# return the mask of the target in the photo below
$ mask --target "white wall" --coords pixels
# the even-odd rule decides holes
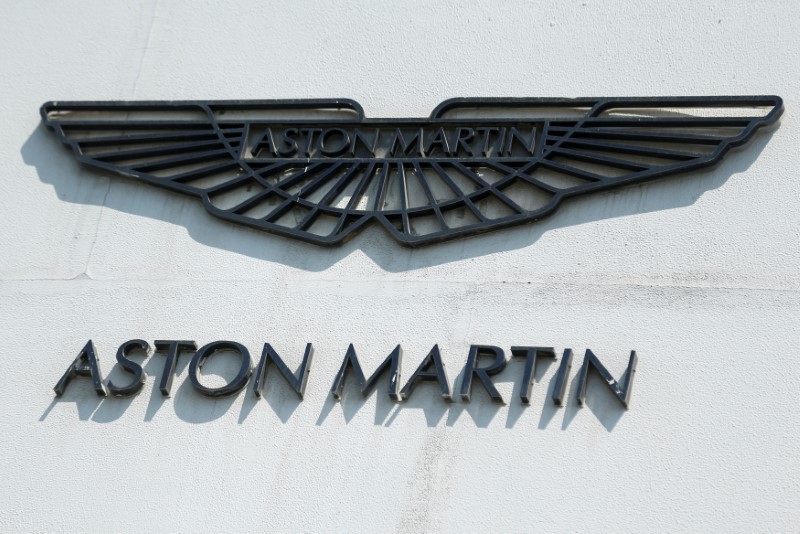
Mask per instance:
[[[3,336],[0,435],[0,530],[7,531],[488,531],[800,531],[798,359],[800,298],[799,3],[787,1],[651,2],[262,2],[237,2],[8,2],[0,19],[0,140],[3,191],[0,265]],[[355,98],[372,117],[426,116],[439,101],[456,96],[613,96],[779,94],[787,106],[780,125],[713,169],[570,202],[545,222],[417,250],[402,249],[376,227],[339,248],[322,249],[211,219],[198,201],[82,168],[39,122],[38,108],[45,100]],[[572,380],[568,405],[557,409],[546,399],[557,365],[542,368],[528,409],[516,400],[522,366],[516,361],[498,378],[508,406],[497,407],[478,389],[471,404],[440,402],[433,386],[421,386],[407,405],[389,403],[382,390],[363,403],[352,388],[343,405],[332,403],[328,389],[350,341],[370,370],[399,342],[403,343],[407,377],[434,343],[439,343],[454,382],[472,343],[549,345],[576,348],[576,368],[587,346],[619,377],[633,348],[641,356],[631,407],[626,413],[596,377],[591,380],[587,407],[578,409]],[[258,356],[263,341],[271,342],[294,368],[307,341],[317,350],[304,403],[272,373],[261,401],[249,391],[231,399],[211,401],[196,394],[186,378],[189,357],[181,360],[171,399],[156,391],[164,356],[147,359],[148,383],[137,398],[99,400],[87,380],[78,380],[56,401],[51,388],[89,337],[95,341],[107,376],[124,377],[112,364],[117,344],[131,338],[236,339]],[[225,377],[230,371],[221,359],[215,366]]]

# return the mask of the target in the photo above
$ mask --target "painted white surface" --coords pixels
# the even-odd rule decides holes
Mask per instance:
[[[417,2],[247,2],[8,2],[0,19],[0,143],[3,191],[0,271],[3,333],[0,432],[0,530],[5,531],[578,531],[800,531],[800,404],[798,400],[800,289],[800,126],[797,121],[800,4],[793,2]],[[375,228],[339,248],[326,250],[213,220],[195,200],[83,169],[39,122],[38,107],[47,100],[351,97],[373,117],[426,116],[438,102],[454,96],[620,96],[778,93],[787,105],[779,129],[763,134],[712,170],[570,202],[545,222],[414,251],[400,247]],[[404,344],[406,377],[437,342],[455,382],[471,343],[572,346],[578,364],[587,346],[619,377],[633,348],[641,360],[630,411],[624,413],[596,377],[591,380],[587,408],[577,409],[572,381],[568,407],[557,409],[546,399],[556,364],[539,373],[530,408],[517,403],[522,363],[514,362],[497,378],[509,405],[497,408],[477,389],[471,404],[443,404],[432,386],[421,386],[407,405],[392,405],[381,392],[362,403],[353,388],[341,406],[327,392],[350,341],[370,371],[398,343]],[[86,379],[72,384],[61,402],[54,402],[51,388],[88,338],[95,339],[107,377],[122,377],[112,365],[117,344],[134,337],[240,340],[256,357],[267,340],[295,367],[307,341],[317,348],[305,401],[300,404],[273,372],[260,402],[249,392],[216,402],[197,396],[186,379],[189,358],[181,359],[171,399],[163,399],[156,389],[164,357],[148,358],[145,391],[131,400],[98,400]],[[221,358],[208,371],[230,372]]]

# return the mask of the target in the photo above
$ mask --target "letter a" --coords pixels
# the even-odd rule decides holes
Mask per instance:
[[[95,390],[98,396],[107,396],[107,391],[106,387],[103,383],[103,378],[101,373],[95,348],[92,340],[89,340],[58,382],[54,388],[56,396],[62,396],[69,382],[76,376],[86,376],[92,378]]]

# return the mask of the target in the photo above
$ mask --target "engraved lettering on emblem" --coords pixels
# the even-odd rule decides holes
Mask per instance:
[[[535,155],[537,138],[535,126],[499,127],[445,126],[435,128],[397,127],[393,128],[377,127],[365,131],[360,128],[342,125],[328,128],[302,128],[271,126],[263,127],[257,137],[251,139],[250,155],[256,159],[287,158],[380,158],[434,159],[488,157],[528,157]]]

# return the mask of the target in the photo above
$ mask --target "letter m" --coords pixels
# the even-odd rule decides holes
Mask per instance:
[[[340,400],[348,368],[352,368],[352,372],[355,376],[363,397],[367,397],[376,384],[381,375],[388,369],[389,376],[388,396],[394,400],[401,400],[399,393],[400,389],[400,369],[402,357],[402,350],[399,344],[380,365],[369,378],[366,378],[352,344],[350,344],[341,367],[334,381],[331,391],[334,398]]]

